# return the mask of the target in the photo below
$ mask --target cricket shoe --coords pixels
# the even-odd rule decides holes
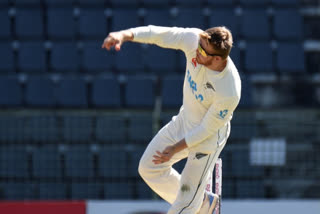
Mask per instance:
[[[217,204],[219,203],[219,196],[217,194],[209,193],[206,192],[205,195],[205,199],[204,197],[203,203],[198,214],[214,214],[215,212],[214,213]]]

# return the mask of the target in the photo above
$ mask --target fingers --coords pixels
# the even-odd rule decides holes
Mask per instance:
[[[119,35],[118,37],[116,33],[110,33],[105,39],[102,45],[102,48],[104,48],[108,50],[109,50],[113,47],[115,47],[115,50],[118,51],[120,50],[122,43],[121,39],[119,39]]]
[[[163,152],[162,153],[158,151],[156,151],[157,155],[153,155],[154,160],[153,158],[152,162],[156,164],[161,164],[170,160],[172,158],[169,155]]]

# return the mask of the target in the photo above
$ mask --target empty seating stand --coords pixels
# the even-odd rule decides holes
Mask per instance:
[[[183,92],[183,80],[184,80],[183,76],[179,75],[181,76],[166,76],[162,81],[162,104],[164,108],[178,108],[182,105],[183,95],[182,90]]]
[[[15,68],[14,59],[14,54],[12,46],[10,42],[0,42],[0,72],[4,72],[9,73],[14,72]]]
[[[82,116],[80,115],[66,115],[68,116],[63,116],[63,138],[66,142],[71,143],[88,143],[90,140],[93,134],[93,124],[92,117],[86,115]]]
[[[79,70],[80,66],[80,57],[77,45],[75,42],[53,42],[52,45],[51,51],[50,66],[51,70],[55,72],[76,72]]]
[[[32,107],[55,107],[56,105],[55,90],[55,85],[53,81],[53,80],[48,77],[34,76],[30,76],[27,80],[25,91],[25,99],[27,106]]]
[[[43,11],[39,8],[25,8],[21,7],[17,9],[15,19],[15,28],[16,36],[20,39],[42,39],[44,36],[44,22],[43,24],[44,16]]]
[[[274,71],[273,54],[272,48],[270,42],[247,42],[245,52],[245,67],[247,71],[254,73],[264,73],[268,72],[270,73]]]
[[[10,39],[11,35],[11,24],[9,14],[9,12],[7,8],[0,8],[0,23],[2,30],[1,28],[0,35],[0,39]]]
[[[112,178],[115,180],[123,178],[125,178],[129,175],[128,170],[128,161],[127,157],[128,155],[126,151],[122,148],[101,147],[99,150],[98,155],[98,168],[99,176],[105,178]]]
[[[46,72],[47,65],[46,58],[46,51],[44,45],[44,43],[40,41],[25,41],[20,43],[19,42],[18,57],[18,67],[19,71],[26,72],[33,72],[42,73]]]
[[[22,88],[17,77],[1,76],[0,79],[0,106],[3,107],[18,107],[22,105],[22,99],[23,93]]]
[[[105,12],[103,8],[97,8],[99,9],[93,8],[81,8],[80,10],[79,23],[79,31],[81,38],[86,39],[99,39],[103,38],[108,35],[107,34],[107,18],[105,14]]]
[[[101,143],[105,143],[117,145],[125,144],[126,143],[127,135],[126,123],[126,119],[123,115],[119,114],[120,115],[116,114],[109,115],[105,114],[107,115],[100,115],[96,117],[96,121],[95,136],[97,141]]]

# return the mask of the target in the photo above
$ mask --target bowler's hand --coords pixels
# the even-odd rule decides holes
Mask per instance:
[[[161,164],[165,162],[169,161],[176,152],[175,151],[175,147],[173,146],[167,146],[162,152],[156,151],[157,155],[153,155],[154,160],[153,158],[152,162],[155,164]]]
[[[114,46],[116,51],[120,51],[121,45],[126,41],[132,41],[134,36],[133,37],[133,33],[129,30],[122,30],[124,31],[113,32],[109,33],[109,34],[105,39],[102,45],[102,48],[109,50]]]

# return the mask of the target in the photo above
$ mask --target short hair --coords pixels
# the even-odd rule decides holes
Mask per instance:
[[[208,34],[207,40],[208,39],[209,44],[211,44],[216,52],[224,59],[225,59],[229,56],[233,43],[233,38],[231,32],[227,27],[223,26],[220,26],[216,27],[210,28],[204,31]]]

